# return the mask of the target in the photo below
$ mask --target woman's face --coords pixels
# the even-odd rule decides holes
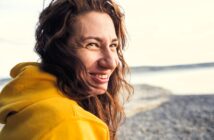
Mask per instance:
[[[90,93],[95,94],[103,94],[107,90],[109,79],[111,75],[117,66],[119,61],[117,51],[117,47],[119,47],[118,43],[119,43],[116,35],[114,25],[112,20],[108,14],[99,12],[89,12],[82,15],[78,16],[76,21],[73,27],[74,31],[74,35],[69,39],[69,42],[75,42],[81,44],[79,49],[77,49],[77,55],[82,62],[86,68],[89,76],[89,82],[94,86],[90,88]]]

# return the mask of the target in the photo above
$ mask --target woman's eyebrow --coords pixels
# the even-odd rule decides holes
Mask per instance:
[[[100,42],[103,42],[103,39],[99,37],[91,36],[83,37],[85,36],[83,36],[79,39],[82,41],[89,40],[87,39],[92,39],[96,40]],[[115,38],[110,41],[112,42],[117,42],[118,40],[119,39]]]
[[[96,41],[102,42],[102,39],[98,37],[93,36],[89,36],[85,37],[83,35],[80,39],[81,41],[85,41],[91,39],[98,40]]]
[[[118,39],[116,38],[111,40],[113,41],[111,42],[118,42]]]

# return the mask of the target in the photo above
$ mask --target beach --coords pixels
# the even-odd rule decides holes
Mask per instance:
[[[163,88],[146,85],[136,85],[135,88],[135,94],[126,107],[127,117],[121,126],[118,135],[120,140],[213,140],[214,136],[214,95],[176,95],[169,91]]]

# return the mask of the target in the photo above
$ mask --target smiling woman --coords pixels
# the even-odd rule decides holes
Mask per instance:
[[[112,21],[112,20],[108,14],[96,12],[91,12],[82,15],[78,17],[77,21],[74,25],[75,29],[75,37],[71,37],[69,40],[69,45],[70,43],[72,47],[73,42],[81,43],[81,47],[77,49],[77,57],[79,58],[86,68],[86,69],[89,74],[89,82],[92,86],[90,93],[95,94],[103,94],[107,90],[109,79],[112,74],[116,68],[119,60],[117,52],[118,46],[117,36],[116,35],[114,25]],[[80,41],[83,40],[82,42]]]
[[[60,139],[75,140],[115,140],[118,127],[124,116],[124,111],[120,99],[122,91],[128,90],[128,95],[131,94],[131,86],[126,82],[125,77],[128,67],[123,57],[122,50],[125,46],[126,38],[123,21],[124,16],[121,12],[118,5],[111,0],[56,0],[51,2],[49,6],[42,11],[39,18],[39,23],[36,32],[36,42],[35,49],[41,59],[40,63],[29,62],[16,65],[11,71],[11,75],[14,79],[7,85],[3,89],[0,95],[0,121],[5,124],[0,134],[0,139],[4,140],[13,139],[49,139],[56,140]]]

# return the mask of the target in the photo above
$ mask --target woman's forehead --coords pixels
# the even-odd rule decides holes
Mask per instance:
[[[107,37],[111,39],[117,39],[116,33],[115,30],[114,24],[111,18],[108,14],[104,13],[96,12],[92,12],[82,15],[78,16],[75,23],[74,22],[73,29],[75,34],[73,34],[82,38],[94,37],[99,38],[105,38]]]

